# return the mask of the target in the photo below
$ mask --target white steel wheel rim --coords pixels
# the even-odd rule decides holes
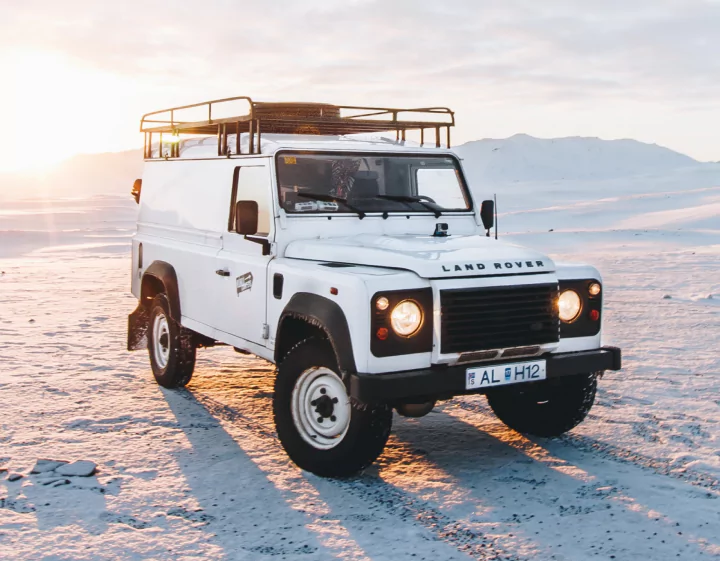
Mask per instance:
[[[157,314],[153,323],[153,347],[155,360],[160,368],[165,368],[168,363],[170,355],[170,332],[167,317],[163,314]]]
[[[342,441],[349,428],[351,413],[351,407],[344,383],[336,373],[326,367],[314,367],[303,372],[296,382],[292,393],[291,410],[294,423],[299,434],[305,441],[316,449],[327,450],[334,448]]]

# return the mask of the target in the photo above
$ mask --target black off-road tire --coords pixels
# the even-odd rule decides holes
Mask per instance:
[[[323,477],[345,477],[355,474],[370,465],[382,452],[388,439],[392,424],[392,409],[384,404],[368,405],[351,403],[350,423],[347,432],[339,443],[331,449],[323,450],[314,447],[304,440],[298,431],[293,418],[291,406],[292,395],[297,381],[303,373],[314,367],[325,367],[339,374],[336,356],[328,341],[314,336],[299,343],[290,350],[278,365],[274,389],[273,408],[275,425],[280,442],[291,459],[302,469]]]
[[[496,388],[486,394],[489,404],[499,419],[510,428],[522,433],[545,437],[559,436],[572,429],[584,420],[593,405],[596,393],[598,373],[575,375],[536,383],[512,385]]]
[[[154,299],[150,307],[149,319],[147,335],[148,348],[152,370],[157,383],[166,388],[175,388],[182,387],[189,383],[193,374],[196,356],[196,346],[194,338],[194,332],[183,327],[170,317],[168,300],[164,294],[159,294]],[[163,316],[167,322],[168,332],[166,343],[169,353],[165,364],[156,356],[155,331],[154,327],[156,319]]]

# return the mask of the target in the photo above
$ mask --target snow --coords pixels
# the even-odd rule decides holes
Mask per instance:
[[[136,207],[128,195],[75,194],[74,199],[6,200],[0,206],[0,426],[0,559],[294,559],[451,560],[476,559],[711,559],[720,556],[720,252],[720,175],[713,166],[684,166],[623,176],[521,181],[506,174],[503,181],[477,180],[475,192],[482,199],[498,193],[500,236],[548,252],[558,261],[586,261],[598,266],[604,276],[606,344],[616,344],[624,350],[624,370],[604,376],[590,418],[566,436],[556,439],[526,438],[505,428],[492,414],[483,397],[454,398],[420,420],[395,417],[393,434],[384,455],[360,477],[327,481],[301,471],[289,462],[276,439],[271,415],[272,365],[222,348],[200,350],[195,377],[185,391],[165,391],[153,382],[146,353],[125,352],[126,319],[136,303],[128,292],[129,246]],[[93,462],[98,469],[89,477],[60,476],[60,466],[34,474],[50,462]]]

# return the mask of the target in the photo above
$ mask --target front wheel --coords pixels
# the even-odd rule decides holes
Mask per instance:
[[[392,410],[385,405],[361,406],[352,403],[341,378],[333,350],[327,341],[315,338],[309,338],[295,346],[284,358],[278,367],[273,402],[275,424],[280,442],[290,457],[300,468],[325,477],[340,477],[354,474],[368,466],[382,453],[390,432],[392,420]]]
[[[168,301],[164,294],[159,294],[154,298],[150,310],[148,335],[147,339],[151,365],[154,376],[158,384],[167,388],[184,387],[190,380],[194,370],[196,354],[196,347],[192,331],[184,328],[170,317]]]
[[[584,420],[593,405],[597,387],[597,373],[575,375],[562,378],[529,384],[510,385],[493,389],[486,394],[489,404],[499,419],[509,427],[519,432],[544,437],[558,436],[572,429]]]

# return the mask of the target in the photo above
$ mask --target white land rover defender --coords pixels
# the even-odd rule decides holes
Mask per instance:
[[[390,432],[393,412],[417,418],[429,412],[437,401],[465,394],[485,394],[497,417],[517,431],[546,436],[559,435],[580,424],[593,404],[599,374],[622,367],[620,349],[601,346],[602,286],[598,270],[586,265],[557,265],[545,255],[489,237],[494,221],[494,201],[474,201],[457,156],[448,148],[455,115],[446,108],[402,109],[351,107],[322,104],[259,103],[243,96],[165,110],[143,116],[145,170],[132,189],[140,210],[132,251],[132,291],[140,303],[129,319],[128,349],[148,348],[156,382],[169,389],[186,385],[193,374],[197,348],[225,344],[275,363],[274,417],[280,442],[297,466],[323,476],[347,476],[371,464],[383,450]],[[418,136],[420,143],[406,140],[407,130]],[[370,135],[394,131],[395,139]]]

